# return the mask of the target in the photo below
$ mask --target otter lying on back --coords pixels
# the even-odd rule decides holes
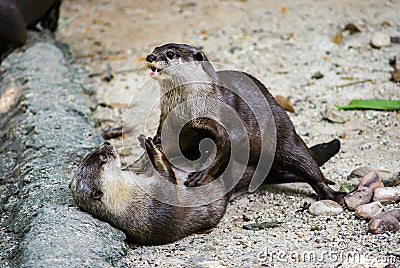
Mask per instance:
[[[219,193],[220,198],[206,205],[198,206],[176,206],[158,201],[164,197],[171,200],[177,200],[183,204],[190,204],[192,198],[191,189],[184,186],[182,190],[174,194],[166,186],[168,181],[175,185],[179,183],[179,179],[185,179],[185,173],[175,173],[163,154],[154,144],[151,138],[146,139],[142,135],[140,138],[142,145],[146,150],[155,170],[151,175],[138,175],[134,177],[127,171],[121,171],[120,159],[113,145],[108,142],[104,142],[94,151],[85,157],[69,185],[73,198],[80,208],[101,219],[110,223],[125,233],[129,241],[140,244],[154,245],[172,242],[194,233],[210,229],[216,226],[225,213],[230,194],[224,194],[222,186]],[[151,193],[146,192],[143,188],[150,189]]]

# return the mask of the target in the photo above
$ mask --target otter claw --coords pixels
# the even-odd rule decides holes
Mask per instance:
[[[199,171],[201,172],[195,172],[189,175],[189,177],[184,183],[185,186],[190,187],[195,187],[207,184],[213,180],[213,179],[211,176],[207,175],[204,174],[204,171]]]

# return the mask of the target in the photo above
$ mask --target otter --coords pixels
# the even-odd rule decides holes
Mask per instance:
[[[330,199],[340,202],[345,194],[335,191],[328,186],[329,181],[324,176],[318,167],[339,151],[341,143],[337,140],[315,147],[312,152],[296,132],[293,124],[287,114],[261,82],[248,73],[228,70],[220,71],[215,71],[205,54],[198,48],[184,44],[169,43],[156,48],[145,59],[145,65],[150,71],[150,76],[158,82],[161,90],[161,114],[159,124],[155,138],[160,137],[163,130],[163,126],[171,111],[188,101],[201,99],[192,109],[183,111],[195,116],[198,110],[204,109],[204,100],[217,100],[230,106],[238,113],[247,130],[240,133],[235,133],[235,138],[239,140],[249,138],[250,154],[247,163],[248,167],[257,165],[260,157],[261,149],[260,128],[252,108],[261,109],[267,109],[267,107],[259,107],[260,97],[252,97],[254,89],[249,87],[244,80],[249,80],[262,94],[269,106],[275,124],[276,144],[270,171],[265,176],[264,183],[305,182],[309,184],[317,194],[319,199]],[[210,139],[214,142],[217,152],[211,164],[205,169],[191,173],[184,184],[193,187],[201,185],[211,177],[217,177],[224,171],[231,155],[240,156],[240,151],[231,153],[229,136],[224,127],[214,120],[203,116],[199,117],[186,123],[179,133],[172,133],[171,136],[179,134],[179,148],[169,148],[167,141],[161,144],[166,154],[170,150],[179,150],[187,159],[194,160],[198,159],[201,155],[198,148],[200,142],[204,139]],[[140,170],[141,166],[146,165],[146,157],[141,157],[129,167],[134,170]],[[219,114],[217,108],[213,109],[209,104],[207,108],[211,114]],[[246,102],[241,98],[242,94],[247,97]],[[193,83],[193,78],[200,83]],[[179,120],[179,113],[175,118]]]
[[[138,244],[149,245],[158,245],[172,242],[194,233],[214,228],[223,216],[231,194],[216,193],[221,197],[202,206],[176,206],[165,203],[155,197],[165,196],[182,202],[190,204],[192,197],[191,188],[184,186],[182,191],[176,192],[176,196],[170,196],[172,192],[165,187],[167,181],[175,185],[181,180],[187,178],[187,173],[179,172],[170,165],[163,152],[156,146],[151,138],[146,138],[141,134],[139,140],[154,168],[152,173],[138,175],[133,178],[129,171],[122,171],[120,159],[115,147],[107,141],[86,156],[78,168],[69,185],[72,196],[78,206],[98,218],[108,222],[122,231],[126,234],[128,241]],[[147,185],[147,189],[151,190],[152,196],[143,189],[143,185]],[[219,189],[223,192],[223,186]]]
[[[0,3],[0,62],[8,50],[21,46],[26,43],[27,35],[27,29],[34,29],[39,22],[43,29],[48,29],[53,32],[56,31],[58,25],[59,11],[62,0],[1,0]]]

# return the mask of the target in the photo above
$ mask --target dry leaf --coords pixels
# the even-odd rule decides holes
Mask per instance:
[[[341,113],[342,112],[335,111],[337,110],[333,111],[332,109],[326,109],[324,113],[323,114],[323,120],[325,120],[331,123],[336,123],[343,124],[347,121],[349,121],[349,120],[343,117]]]
[[[123,109],[128,108],[130,107],[129,103],[125,103],[113,102],[114,103],[104,104],[108,107],[113,108],[121,108]]]
[[[352,35],[356,33],[361,32],[358,27],[354,24],[352,23],[350,23],[346,25],[342,30],[338,31],[336,35],[332,37],[332,41],[337,44],[341,44],[342,40],[342,36],[343,32],[348,31],[350,35]]]
[[[336,35],[332,37],[332,41],[336,44],[340,45],[342,41],[342,32],[344,31],[340,30]]]
[[[281,13],[285,13],[287,10],[287,8],[285,7],[281,7],[280,10]]]
[[[393,58],[389,60],[389,65],[395,70],[392,73],[392,80],[398,83],[400,82],[400,68],[399,70],[397,60],[395,55]]]
[[[289,99],[283,96],[279,95],[278,94],[275,98],[279,105],[287,111],[293,113],[295,113],[294,107]]]
[[[343,31],[347,31],[351,34],[349,35],[352,35],[356,33],[361,32],[361,31],[355,24],[351,23],[347,24],[344,28]]]
[[[115,127],[109,126],[102,132],[101,136],[106,140],[119,137],[122,136],[123,132],[123,126],[117,126]]]
[[[137,58],[133,61],[145,61],[146,57],[147,56],[141,56]]]

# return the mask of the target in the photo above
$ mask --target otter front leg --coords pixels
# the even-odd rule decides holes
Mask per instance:
[[[215,142],[217,149],[217,154],[214,160],[209,167],[204,170],[198,172],[194,172],[189,175],[188,179],[184,182],[185,186],[194,187],[207,184],[217,178],[225,169],[229,161],[229,157],[231,154],[230,146],[230,142],[226,140],[222,137],[216,137]]]
[[[144,147],[150,160],[153,167],[159,174],[161,177],[169,181],[174,184],[178,184],[175,174],[170,164],[165,155],[154,143],[152,138],[147,138],[143,135],[140,135],[138,139],[139,139],[141,146]]]

